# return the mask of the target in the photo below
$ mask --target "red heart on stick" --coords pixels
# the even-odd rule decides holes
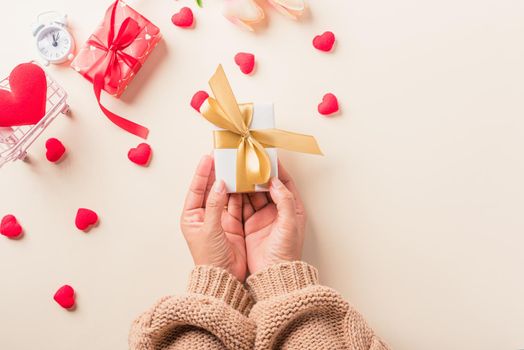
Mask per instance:
[[[151,147],[147,144],[145,143],[141,143],[135,148],[131,148],[128,153],[128,158],[134,163],[143,166],[147,166],[149,162],[151,157],[152,151]]]
[[[0,234],[1,234],[9,238],[16,238],[21,235],[22,231],[22,227],[21,226],[17,221],[16,217],[14,215],[8,214],[3,217],[0,224]]]
[[[10,91],[6,90],[0,89],[0,127],[4,127],[36,124],[44,117],[46,109],[46,105],[47,85],[45,73],[41,67],[31,63],[25,63],[19,65],[13,69],[9,77]]]
[[[51,138],[46,141],[45,146],[47,150],[46,153],[46,158],[51,162],[58,162],[66,151],[66,149],[62,143],[62,142],[55,138]]]
[[[193,25],[194,19],[193,13],[191,9],[188,7],[183,7],[179,12],[174,14],[172,17],[172,23],[177,26],[182,27],[190,27]]]
[[[240,68],[241,71],[245,74],[249,74],[253,71],[255,64],[255,58],[254,54],[241,52],[236,54],[234,58],[235,62]]]
[[[58,289],[54,295],[54,300],[61,306],[66,309],[70,309],[74,307],[75,303],[75,293],[74,289],[70,286],[68,285],[64,285]]]
[[[330,31],[326,31],[321,35],[317,35],[313,40],[313,45],[316,49],[327,52],[331,50],[335,42],[335,35]]]
[[[98,217],[97,213],[92,210],[84,208],[79,208],[76,215],[75,222],[76,227],[80,230],[86,231],[91,227],[89,226],[95,225],[98,221]]]
[[[328,93],[323,96],[322,102],[318,105],[318,112],[323,115],[329,115],[334,113],[338,111],[339,109],[338,101],[335,95],[331,93]]]

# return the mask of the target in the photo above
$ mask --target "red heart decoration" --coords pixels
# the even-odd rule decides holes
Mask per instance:
[[[0,89],[0,127],[4,127],[36,124],[44,117],[46,109],[46,105],[47,85],[45,73],[42,68],[37,65],[30,63],[25,63],[19,65],[13,69],[9,77],[10,91],[6,90]]]
[[[87,231],[90,226],[95,225],[98,221],[98,217],[97,213],[92,210],[84,208],[79,208],[76,215],[75,222],[76,227],[80,230]]]
[[[315,36],[313,40],[313,45],[316,49],[327,52],[331,50],[335,42],[335,36],[331,31],[327,31],[323,33],[323,34]]]
[[[241,71],[245,74],[249,74],[253,71],[255,64],[255,57],[253,54],[240,52],[235,55],[234,59],[235,63],[239,66]]]
[[[323,115],[327,115],[332,114],[338,111],[339,109],[338,101],[335,95],[331,93],[328,93],[323,96],[322,102],[318,105],[318,112]]]
[[[179,12],[174,14],[171,19],[173,24],[180,27],[190,27],[193,25],[194,19],[193,13],[191,9],[188,7],[183,7]]]
[[[74,307],[75,303],[75,292],[73,288],[69,285],[64,285],[58,289],[54,295],[54,300],[61,306],[66,309],[70,309]]]
[[[46,153],[46,158],[51,162],[56,162],[60,160],[64,153],[65,153],[66,149],[62,143],[58,139],[54,138],[51,138],[46,141],[45,146],[47,150]]]
[[[200,112],[200,108],[201,106],[209,96],[207,92],[202,90],[197,92],[196,92],[192,98],[190,104],[196,111]]]
[[[147,144],[145,143],[141,143],[135,148],[131,148],[128,153],[128,158],[134,163],[142,166],[146,166],[149,162],[151,157],[152,151],[151,147]]]
[[[17,221],[16,217],[14,215],[8,214],[3,217],[0,224],[0,234],[1,234],[9,238],[15,238],[21,235],[22,231],[22,227],[21,226]]]

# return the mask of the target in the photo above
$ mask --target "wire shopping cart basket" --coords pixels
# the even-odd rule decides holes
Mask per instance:
[[[69,106],[67,103],[67,94],[63,88],[46,72],[47,88],[46,114],[37,124],[11,127],[0,127],[0,168],[8,162],[26,158],[28,149],[31,145],[52,121],[60,114],[66,114],[69,110]],[[10,90],[9,81],[9,76],[0,81],[0,89]]]

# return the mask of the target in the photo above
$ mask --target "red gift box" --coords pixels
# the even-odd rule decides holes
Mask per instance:
[[[160,29],[124,2],[117,0],[107,10],[104,19],[87,41],[80,49],[71,66],[93,84],[96,96],[103,112],[116,124],[128,131],[143,138],[147,138],[147,129],[139,125],[129,121],[109,111],[100,104],[100,93],[102,89],[108,93],[118,98],[124,91],[146,60],[151,52],[161,39]]]

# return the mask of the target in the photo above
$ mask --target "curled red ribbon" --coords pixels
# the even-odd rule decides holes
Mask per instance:
[[[121,128],[139,137],[146,139],[149,132],[147,128],[122,117],[110,111],[102,105],[100,99],[102,90],[106,84],[113,87],[117,87],[121,76],[121,71],[118,58],[120,59],[127,65],[137,71],[141,65],[138,59],[122,51],[133,43],[139,34],[141,30],[136,20],[129,17],[123,21],[115,38],[115,18],[116,8],[118,4],[118,0],[113,5],[109,30],[106,43],[102,42],[99,38],[95,37],[88,40],[88,44],[106,52],[106,55],[98,66],[98,70],[94,77],[93,82],[94,92],[101,110],[112,122]]]

